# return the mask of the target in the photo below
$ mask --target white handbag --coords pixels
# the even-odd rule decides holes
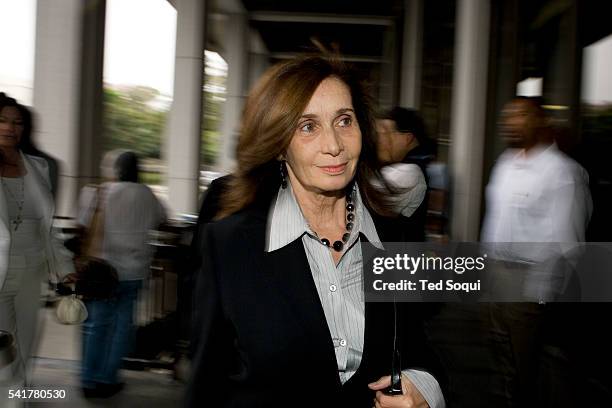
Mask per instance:
[[[81,324],[87,319],[88,315],[87,308],[83,302],[73,294],[73,295],[62,297],[56,308],[56,316],[59,322],[63,324]]]

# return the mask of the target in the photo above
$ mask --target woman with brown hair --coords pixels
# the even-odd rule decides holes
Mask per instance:
[[[348,406],[352,407],[391,406],[440,407],[445,405],[436,377],[432,375],[435,359],[427,346],[420,314],[416,312],[405,316],[399,328],[409,330],[402,348],[404,367],[402,382],[403,395],[389,396],[382,392],[390,383],[391,358],[393,353],[394,319],[392,303],[364,303],[362,284],[362,245],[382,246],[381,241],[400,241],[403,233],[394,227],[394,220],[385,218],[389,207],[371,180],[380,179],[375,144],[374,120],[369,98],[354,74],[341,62],[321,57],[310,57],[287,61],[270,69],[252,91],[246,103],[237,151],[237,168],[223,192],[218,220],[208,225],[202,233],[201,266],[196,281],[193,373],[187,392],[187,406],[244,407]]]

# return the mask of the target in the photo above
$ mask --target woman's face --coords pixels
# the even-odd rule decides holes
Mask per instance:
[[[301,117],[286,154],[286,158],[289,176],[293,186],[297,183],[306,190],[317,193],[327,193],[340,191],[345,188],[355,175],[362,144],[360,129],[353,106],[350,91],[347,85],[337,78],[329,77],[321,82],[315,91]]]
[[[17,108],[13,106],[5,106],[0,112],[0,148],[15,148],[20,141],[24,128],[23,122],[21,114]]]

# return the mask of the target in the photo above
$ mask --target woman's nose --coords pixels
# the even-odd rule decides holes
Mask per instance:
[[[322,149],[323,153],[327,153],[333,156],[338,156],[343,149],[343,145],[341,140],[335,129],[331,128],[324,131],[322,141]]]

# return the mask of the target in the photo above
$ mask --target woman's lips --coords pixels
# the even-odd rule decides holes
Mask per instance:
[[[347,163],[344,163],[339,165],[325,166],[319,166],[320,169],[329,174],[338,174],[342,173],[346,169]]]

